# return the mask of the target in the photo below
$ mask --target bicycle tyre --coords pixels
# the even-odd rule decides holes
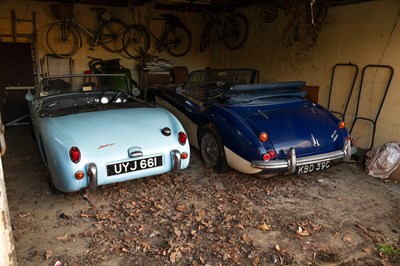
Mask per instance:
[[[130,57],[134,59],[139,59],[141,56],[146,54],[150,47],[150,37],[145,27],[139,24],[134,24],[127,28],[123,35],[123,48],[126,54]]]
[[[213,27],[211,23],[209,22],[207,22],[203,30],[203,32],[201,36],[200,45],[200,53],[203,53],[208,45],[209,45],[210,39],[211,28]]]
[[[123,51],[123,35],[127,28],[127,26],[123,21],[116,19],[111,19],[111,20],[104,22],[100,30],[100,45],[106,50],[113,53],[118,53],[122,51]]]
[[[182,25],[178,25],[173,27],[169,27],[165,35],[165,46],[168,53],[174,56],[178,57],[186,55],[190,50],[191,48],[191,33],[188,28]]]
[[[247,37],[248,29],[248,21],[246,17],[242,14],[240,13],[234,13],[236,14],[229,15],[226,19],[224,26],[223,33],[223,41],[226,46],[230,49],[237,49],[241,47],[245,41]]]
[[[46,42],[48,47],[52,53],[60,57],[71,57],[76,54],[79,50],[81,46],[81,37],[79,31],[72,25],[66,22],[56,22],[49,27],[46,33]]]

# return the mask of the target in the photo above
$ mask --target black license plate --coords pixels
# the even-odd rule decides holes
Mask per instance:
[[[322,162],[311,164],[300,166],[297,169],[297,174],[304,174],[322,170],[329,168],[331,166],[331,162],[329,161],[326,161]]]
[[[109,165],[107,165],[107,175],[109,176],[127,173],[141,170],[151,168],[158,167],[163,165],[162,157],[161,155],[159,156],[153,157],[135,160],[118,163]]]

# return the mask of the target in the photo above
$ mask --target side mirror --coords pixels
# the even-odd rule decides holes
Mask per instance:
[[[25,95],[25,99],[28,101],[33,101],[34,100],[34,96],[30,91]]]
[[[140,90],[137,88],[133,88],[131,94],[132,92],[132,94],[134,97],[138,97],[140,94]]]
[[[184,90],[182,86],[178,86],[176,89],[176,93],[180,95],[181,94],[185,91]]]

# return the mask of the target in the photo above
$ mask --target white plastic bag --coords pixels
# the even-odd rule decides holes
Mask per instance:
[[[392,143],[387,143],[375,149],[368,151],[366,154],[367,159],[365,163],[365,170],[367,174],[381,179],[385,179],[389,177],[392,172],[396,170],[400,163],[400,142],[390,142]]]

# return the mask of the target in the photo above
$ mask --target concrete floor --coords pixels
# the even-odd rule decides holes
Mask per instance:
[[[259,257],[259,265],[274,265],[270,258],[280,258],[290,264],[306,265],[311,263],[324,264],[323,258],[330,253],[336,260],[331,265],[380,265],[381,257],[374,248],[378,240],[389,244],[400,245],[400,185],[394,182],[381,180],[368,176],[359,164],[338,164],[326,171],[302,176],[284,176],[266,179],[241,174],[232,170],[223,175],[218,175],[209,169],[205,169],[197,151],[193,150],[189,168],[177,174],[166,174],[103,187],[90,195],[78,192],[58,195],[51,194],[46,179],[46,170],[41,160],[29,126],[16,126],[6,129],[7,153],[2,159],[18,263],[20,265],[53,265],[58,261],[75,265],[91,264],[106,265],[166,265],[173,264],[171,260],[177,253],[171,247],[161,250],[150,236],[157,232],[164,236],[166,245],[190,245],[190,249],[181,250],[180,265],[205,263],[227,265],[235,264],[232,253],[220,256],[212,247],[229,245],[234,238],[235,247],[225,247],[226,250],[237,250],[242,265],[253,264],[251,257],[257,253]],[[135,249],[121,254],[115,250],[102,248],[109,241],[115,244],[120,240],[115,227],[103,227],[111,224],[100,219],[107,217],[119,217],[117,213],[127,207],[118,207],[122,200],[142,208],[136,210],[144,215],[130,218],[135,226],[120,223],[125,233],[135,228],[139,228],[131,232],[136,238],[151,244],[148,250]],[[185,227],[190,221],[180,219],[176,210],[191,212],[184,217],[196,217],[196,233],[185,239]],[[215,237],[217,225],[221,223],[218,217],[237,219],[245,217],[238,225],[223,225],[223,230]],[[271,231],[257,231],[260,217],[271,227]],[[204,209],[209,216],[198,225],[199,209]],[[309,235],[299,236],[296,232],[298,225],[308,229]],[[198,227],[214,225],[214,229],[199,231]],[[155,209],[157,215],[147,215]],[[166,222],[160,228],[160,221]],[[102,241],[96,240],[97,235]]]

